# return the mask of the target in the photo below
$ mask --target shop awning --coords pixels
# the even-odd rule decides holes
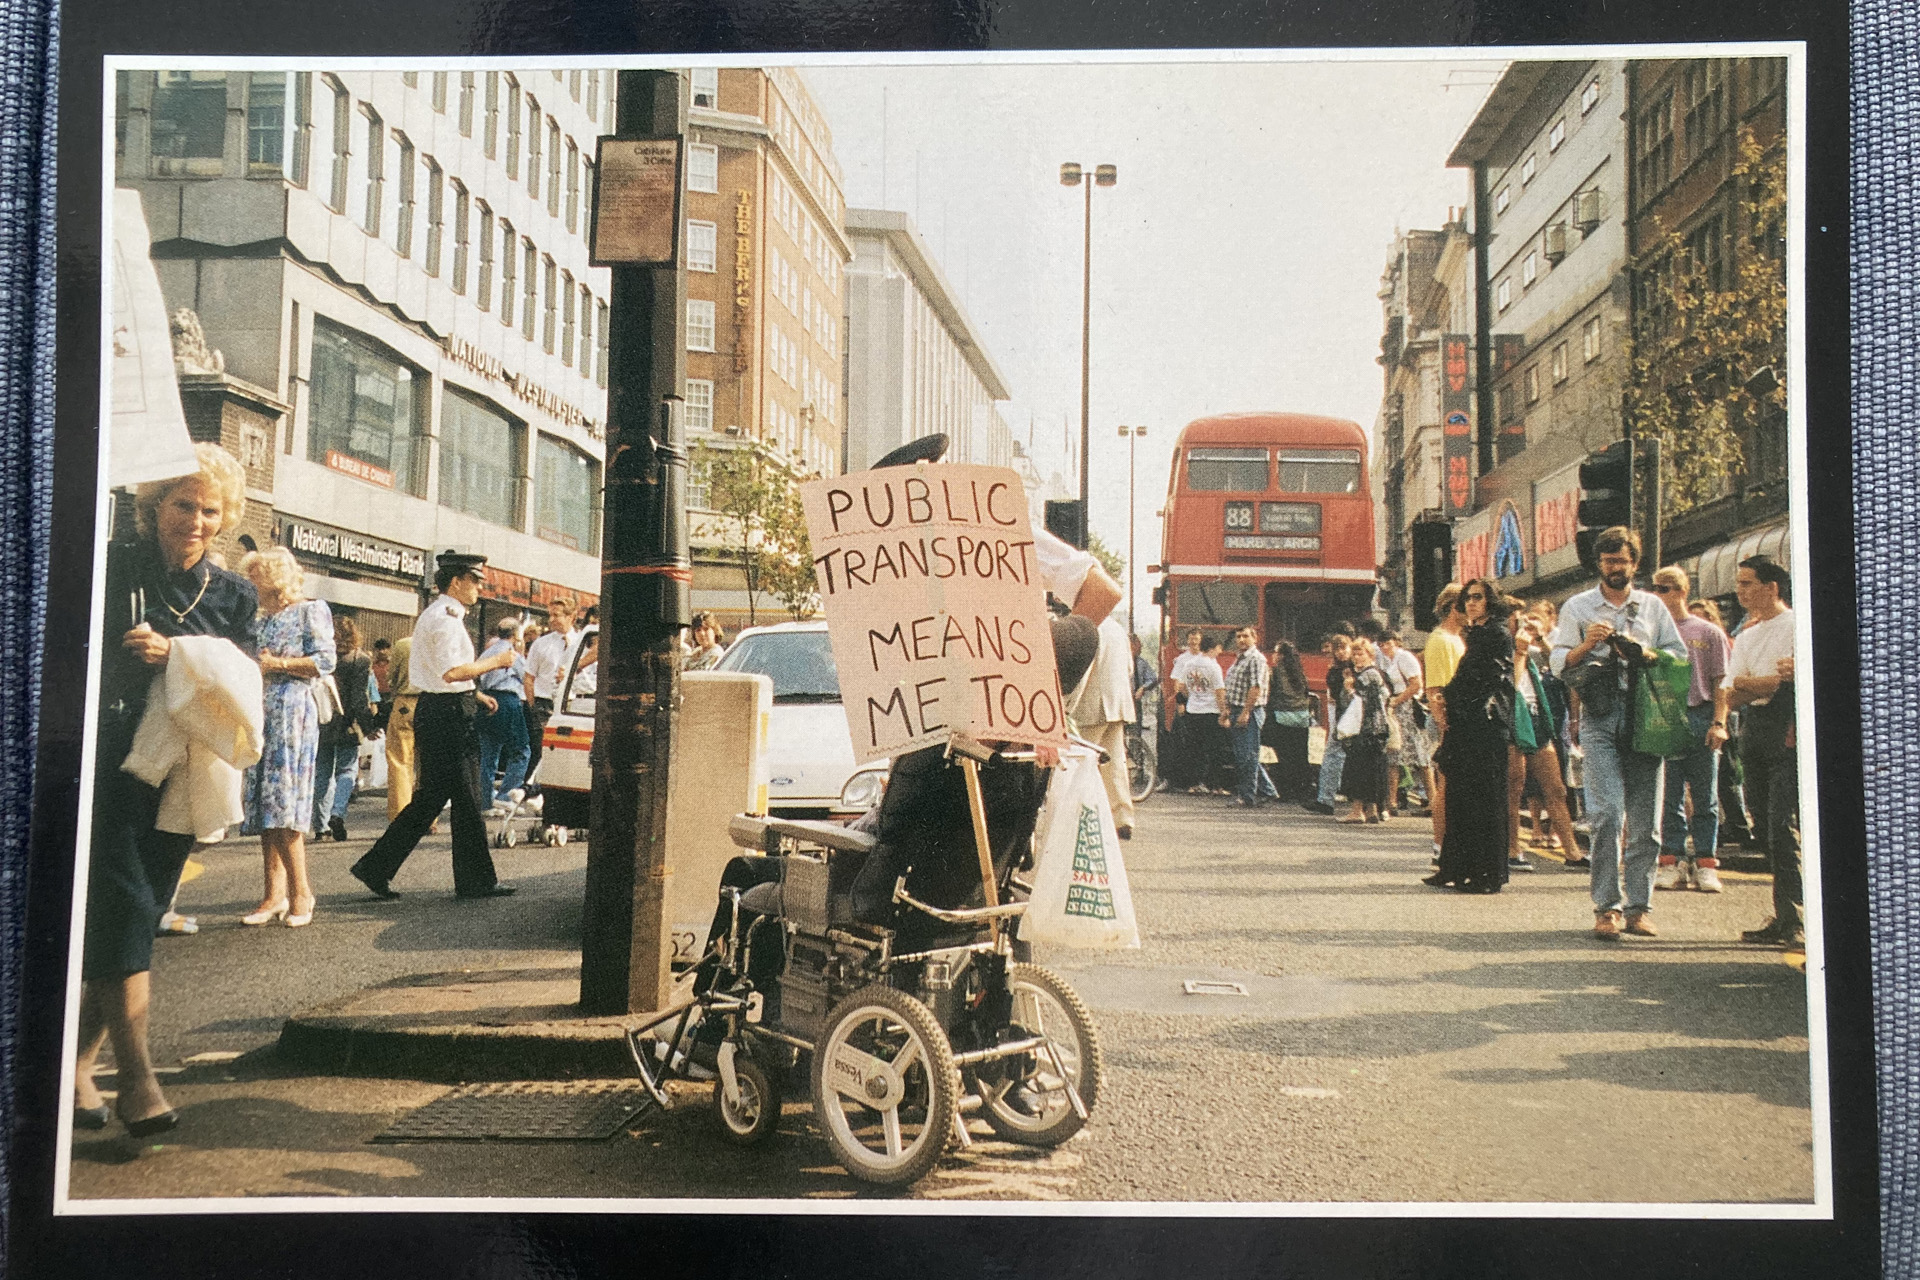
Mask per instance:
[[[1741,561],[1758,554],[1768,555],[1791,570],[1791,542],[1789,524],[1783,520],[1750,532],[1736,540],[1710,549],[1698,557],[1689,571],[1695,598],[1711,599],[1733,595],[1735,574]]]

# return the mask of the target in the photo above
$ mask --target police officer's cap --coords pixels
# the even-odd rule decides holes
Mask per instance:
[[[943,433],[934,433],[914,440],[887,453],[871,465],[873,469],[910,465],[921,462],[939,462],[949,447],[949,437]]]
[[[464,573],[484,568],[487,563],[487,556],[478,554],[450,549],[436,554],[436,564],[439,569]]]

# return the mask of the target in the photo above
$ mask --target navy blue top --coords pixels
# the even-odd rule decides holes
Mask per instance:
[[[104,718],[119,713],[137,721],[155,670],[122,648],[121,638],[141,619],[163,636],[207,635],[228,638],[251,657],[257,650],[248,628],[258,609],[257,591],[247,578],[216,566],[205,556],[184,572],[165,567],[154,543],[146,539],[138,543],[115,543],[110,549],[101,631],[103,658],[101,707]]]

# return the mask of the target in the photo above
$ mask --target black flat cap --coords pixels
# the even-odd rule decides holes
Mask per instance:
[[[916,439],[889,452],[870,465],[872,469],[910,465],[921,462],[939,462],[949,447],[949,437],[943,433],[934,433]]]
[[[470,571],[482,568],[487,564],[487,556],[478,554],[449,549],[436,555],[436,566],[441,569],[451,569],[462,572]]]

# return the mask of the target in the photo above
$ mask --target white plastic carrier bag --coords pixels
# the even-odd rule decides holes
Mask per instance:
[[[1062,753],[1062,766],[1054,775],[1035,829],[1036,866],[1032,896],[1018,927],[1021,941],[1093,949],[1134,949],[1141,944],[1115,826],[1096,760],[1090,751],[1071,749]]]

